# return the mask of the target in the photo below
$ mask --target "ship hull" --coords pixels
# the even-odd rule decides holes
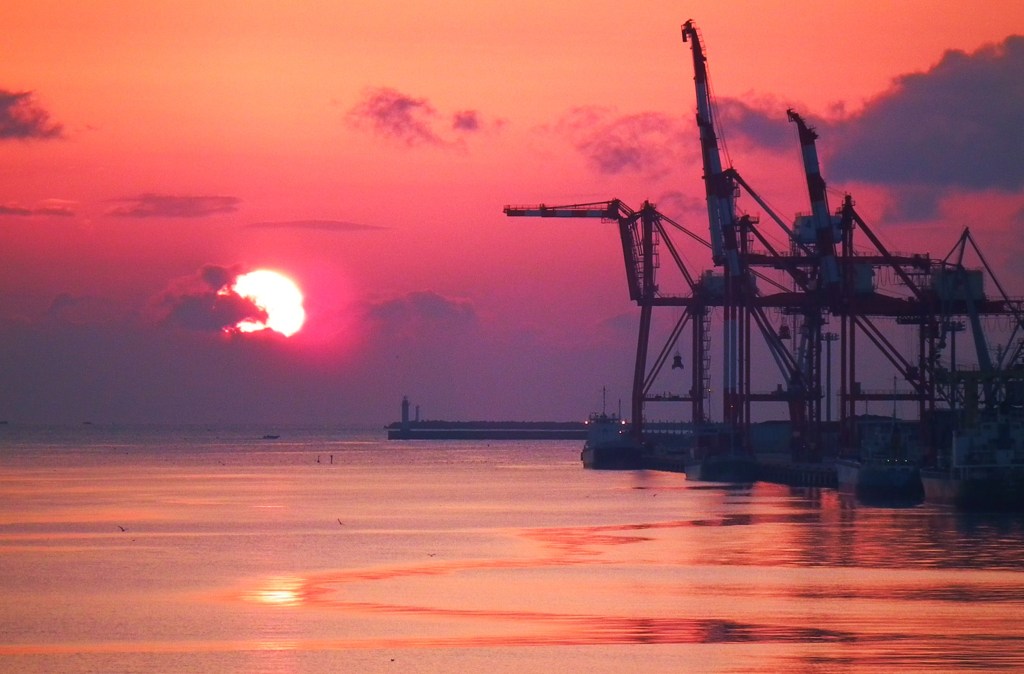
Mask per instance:
[[[924,494],[920,471],[914,464],[898,461],[870,461],[864,462],[854,459],[840,459],[835,462],[837,484],[840,492],[856,496],[859,500],[867,502],[906,502],[915,503],[923,500]]]
[[[684,469],[688,481],[703,481],[741,483],[753,483],[757,478],[757,464],[753,459],[747,456],[711,456],[700,459],[690,459],[685,462]]]
[[[643,457],[640,448],[626,444],[614,444],[612,445],[585,446],[581,453],[581,458],[584,468],[600,470],[637,470],[643,468]]]
[[[981,511],[1024,511],[1024,467],[1006,468],[986,468],[973,467],[955,469],[954,471],[938,469],[925,469],[920,472],[926,501],[932,503],[952,506],[962,510]]]

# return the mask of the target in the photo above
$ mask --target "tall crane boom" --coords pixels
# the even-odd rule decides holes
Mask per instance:
[[[556,206],[506,206],[504,212],[509,217],[595,218],[618,223],[631,299],[641,307],[631,401],[632,424],[631,433],[639,442],[643,431],[644,407],[648,385],[647,366],[653,309],[659,298],[656,276],[659,236],[665,234],[661,222],[663,217],[650,202],[645,201],[640,209],[635,211],[616,199],[605,202]],[[695,360],[692,392],[688,399],[692,401],[694,419],[704,420],[704,392],[707,387],[703,385],[705,368],[702,360]],[[695,331],[703,331],[705,308],[690,308],[696,318],[693,322]],[[674,246],[668,243],[669,249],[692,289],[692,276],[685,270]],[[660,369],[671,345],[667,345],[654,367],[655,372]],[[683,302],[677,306],[695,307],[699,303],[692,298],[677,298]],[[671,338],[673,345],[684,323],[681,317],[677,329]]]
[[[617,200],[611,200],[606,202],[560,206],[547,206],[543,204],[536,206],[506,206],[504,210],[505,214],[510,217],[554,217],[577,218],[598,218],[610,220],[617,220],[620,215],[621,202]]]
[[[682,25],[682,40],[691,44],[696,92],[697,112],[697,123],[699,130],[709,221],[713,261],[721,266],[726,260],[724,230],[732,225],[735,220],[735,186],[723,169],[715,127],[706,61],[698,32],[691,20]]]
[[[696,120],[699,131],[710,232],[713,263],[725,268],[725,301],[723,327],[723,401],[725,422],[735,430],[740,425],[744,412],[739,403],[739,393],[745,385],[740,345],[745,340],[741,306],[745,304],[752,289],[752,280],[740,260],[740,237],[735,207],[736,187],[731,171],[723,170],[714,120],[713,106],[705,56],[698,31],[691,20],[682,25],[682,40],[691,44],[696,92],[697,113]]]
[[[839,283],[839,274],[835,251],[834,223],[828,208],[826,194],[826,185],[821,173],[815,142],[818,136],[814,129],[808,126],[801,116],[792,109],[787,109],[788,119],[797,125],[812,212],[816,251],[820,261],[822,278],[826,287],[833,288]]]
[[[653,265],[654,253],[652,240],[650,255],[645,255],[642,228],[638,226],[642,213],[635,212],[616,198],[605,202],[551,206],[543,204],[535,206],[505,206],[504,213],[510,217],[574,218],[596,218],[618,223],[626,268],[627,281],[631,300],[639,302],[643,298],[654,293]],[[645,210],[650,207],[645,203]]]

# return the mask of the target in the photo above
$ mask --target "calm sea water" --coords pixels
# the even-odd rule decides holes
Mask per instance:
[[[761,484],[743,488],[692,482],[670,473],[586,471],[580,467],[578,442],[387,442],[380,431],[281,431],[280,439],[263,439],[261,430],[35,429],[0,426],[0,670],[7,672],[758,672],[1024,671],[1024,523],[1020,517],[964,516],[929,506],[901,509],[872,508],[841,499],[835,492]]]

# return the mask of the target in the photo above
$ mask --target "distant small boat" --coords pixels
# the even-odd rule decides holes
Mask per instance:
[[[279,439],[281,435],[273,434],[266,434],[262,436],[262,439]]]

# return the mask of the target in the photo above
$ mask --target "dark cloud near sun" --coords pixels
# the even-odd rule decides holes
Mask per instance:
[[[370,231],[375,230],[382,230],[387,228],[378,226],[339,220],[323,220],[315,219],[313,220],[271,221],[252,223],[244,226],[248,229],[306,230],[312,231],[335,232]]]
[[[867,102],[859,112],[835,118],[807,120],[819,133],[818,149],[825,160],[825,180],[854,181],[900,188],[905,196],[901,208],[906,216],[927,217],[935,214],[944,190],[957,189],[972,191],[991,189],[1016,190],[1024,188],[1024,40],[1024,36],[1010,36],[998,45],[990,45],[970,54],[956,50],[948,52],[928,71],[899,76],[888,90]],[[799,152],[795,126],[787,122],[784,107],[752,106],[731,98],[718,101],[725,133],[740,136],[772,151]]]
[[[266,312],[251,301],[227,290],[227,287],[242,270],[239,266],[205,265],[193,275],[176,280],[164,291],[152,300],[151,304],[161,325],[177,327],[192,331],[209,332],[220,332],[230,329],[241,321],[248,319],[262,321],[266,320]]]
[[[440,113],[426,98],[418,98],[389,87],[379,87],[365,91],[361,100],[348,111],[347,120],[354,127],[368,130],[377,135],[411,147],[424,146],[457,147],[460,139],[450,137],[447,132],[452,131],[461,135],[480,132],[486,129],[501,127],[500,122],[492,123],[485,120],[479,111],[471,109],[460,110],[449,115]]]
[[[597,172],[612,175],[630,171],[648,174],[660,174],[669,171],[678,158],[679,149],[688,147],[692,134],[678,119],[661,113],[651,112],[619,115],[606,108],[585,107],[572,110],[555,125],[555,132],[566,137],[576,150],[581,153]]]
[[[251,301],[233,294],[220,294],[209,292],[205,293],[166,298],[165,306],[168,310],[165,324],[178,326],[189,330],[219,332],[230,328],[247,319],[266,320],[266,312],[255,306]]]
[[[61,125],[50,121],[49,113],[38,104],[31,92],[14,92],[6,90],[0,90],[0,140],[15,139],[25,140],[58,138],[62,136],[63,131]]]
[[[210,264],[202,267],[197,273],[198,277],[207,288],[216,291],[223,290],[232,280],[242,272],[241,267],[237,266],[228,267]]]
[[[167,195],[147,193],[138,196],[112,200],[120,204],[108,210],[106,214],[119,217],[140,218],[160,217],[191,218],[204,217],[221,213],[228,213],[236,211],[241,199],[231,196],[191,195]]]

